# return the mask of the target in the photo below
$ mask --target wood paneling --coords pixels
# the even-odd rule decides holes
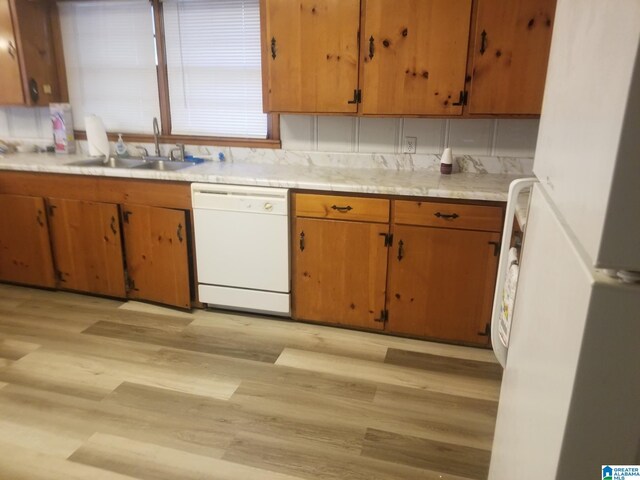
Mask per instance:
[[[364,221],[386,223],[389,221],[389,208],[390,204],[389,200],[380,198],[369,198],[349,196],[306,194],[297,193],[295,197],[295,215],[303,217],[334,219],[357,221]]]
[[[394,201],[394,221],[398,224],[428,226],[447,228],[494,231],[501,232],[503,220],[503,208],[491,206],[414,201]]]
[[[471,0],[403,0],[363,0],[363,19],[360,55],[362,70],[362,101],[361,114],[409,114],[458,115],[462,114],[462,106],[454,106],[464,88],[471,6]]]
[[[124,272],[119,210],[117,205],[65,199],[48,198],[49,220],[56,267],[59,273],[59,288],[82,291],[118,297],[125,297]]]
[[[129,278],[133,283],[133,288],[128,291],[128,297],[149,300],[185,308],[190,308],[190,293],[187,225],[185,211],[126,204],[122,207],[127,270]]]
[[[539,114],[541,109],[555,10],[556,0],[478,0],[478,11],[474,33],[475,39],[474,44],[471,89],[469,97],[469,110],[471,114]]]
[[[9,0],[0,0],[0,38],[2,42],[0,46],[0,104],[6,105],[11,104],[23,104],[24,102],[16,38],[13,26]]]
[[[262,0],[265,4],[263,11],[266,15],[262,36],[263,56],[268,85],[265,93],[268,97],[267,112],[313,112],[356,113],[358,104],[348,102],[354,98],[354,92],[358,87],[358,39],[360,8],[360,0]]]
[[[500,233],[393,225],[394,249],[390,257],[387,303],[389,311],[388,331],[480,345],[488,345],[489,337],[485,335],[485,328],[490,319],[498,258],[494,253],[495,247],[494,242],[500,242]]]
[[[384,295],[386,278],[387,250],[383,237],[388,231],[388,224],[367,223],[300,218],[296,218],[292,240],[294,269],[293,274],[294,319],[315,321],[375,329],[382,329],[385,324],[378,320],[385,305]]]
[[[1,194],[0,199],[0,280],[52,288],[55,284],[54,272],[44,200],[39,197],[32,197]]]

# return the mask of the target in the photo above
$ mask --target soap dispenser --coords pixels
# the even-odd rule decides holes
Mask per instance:
[[[123,134],[118,134],[118,139],[115,145],[115,150],[118,156],[123,156],[127,154],[127,148],[123,140],[122,135]]]

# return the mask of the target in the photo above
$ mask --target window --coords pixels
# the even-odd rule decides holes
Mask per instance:
[[[84,129],[84,115],[95,114],[101,117],[110,132],[151,133],[152,117],[163,118],[164,134],[262,139],[267,137],[267,116],[262,111],[260,24],[259,0],[165,0],[161,5],[155,0],[103,0],[59,2],[63,42],[70,97],[76,129]],[[162,32],[156,32],[154,25],[163,24]],[[153,39],[157,33],[164,33],[164,38]]]

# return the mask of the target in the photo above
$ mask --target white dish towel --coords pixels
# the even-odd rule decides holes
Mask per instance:
[[[508,348],[510,331],[516,292],[519,272],[519,267],[517,262],[518,252],[516,248],[511,248],[508,257],[509,264],[506,278],[502,294],[502,304],[500,314],[499,329],[498,331],[500,339],[504,346]]]
[[[106,130],[102,121],[101,118],[95,115],[89,115],[85,117],[85,126],[86,130],[88,147],[90,156],[104,156],[108,158],[110,151]]]

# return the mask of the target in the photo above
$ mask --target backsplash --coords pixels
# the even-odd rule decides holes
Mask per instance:
[[[498,173],[529,173],[534,153],[538,127],[538,119],[434,119],[412,118],[370,118],[296,115],[281,115],[282,150],[188,146],[188,152],[198,155],[209,155],[215,159],[221,151],[229,162],[267,163],[354,168],[382,168],[400,170],[438,169],[439,155],[447,145],[452,148],[459,171]],[[0,139],[20,139],[43,145],[51,143],[52,132],[48,108],[0,107]],[[417,138],[417,155],[402,154],[402,141],[405,135]],[[80,151],[87,152],[86,142],[80,142]],[[167,153],[174,145],[165,145],[162,151]],[[150,152],[153,145],[146,144]]]
[[[403,140],[405,136],[417,138],[417,154],[439,154],[447,147],[451,147],[454,154],[463,155],[533,158],[535,150],[539,121],[535,119],[437,119],[415,118],[376,118],[333,116],[283,115],[281,119],[282,148],[286,150],[364,153],[402,153]]]

